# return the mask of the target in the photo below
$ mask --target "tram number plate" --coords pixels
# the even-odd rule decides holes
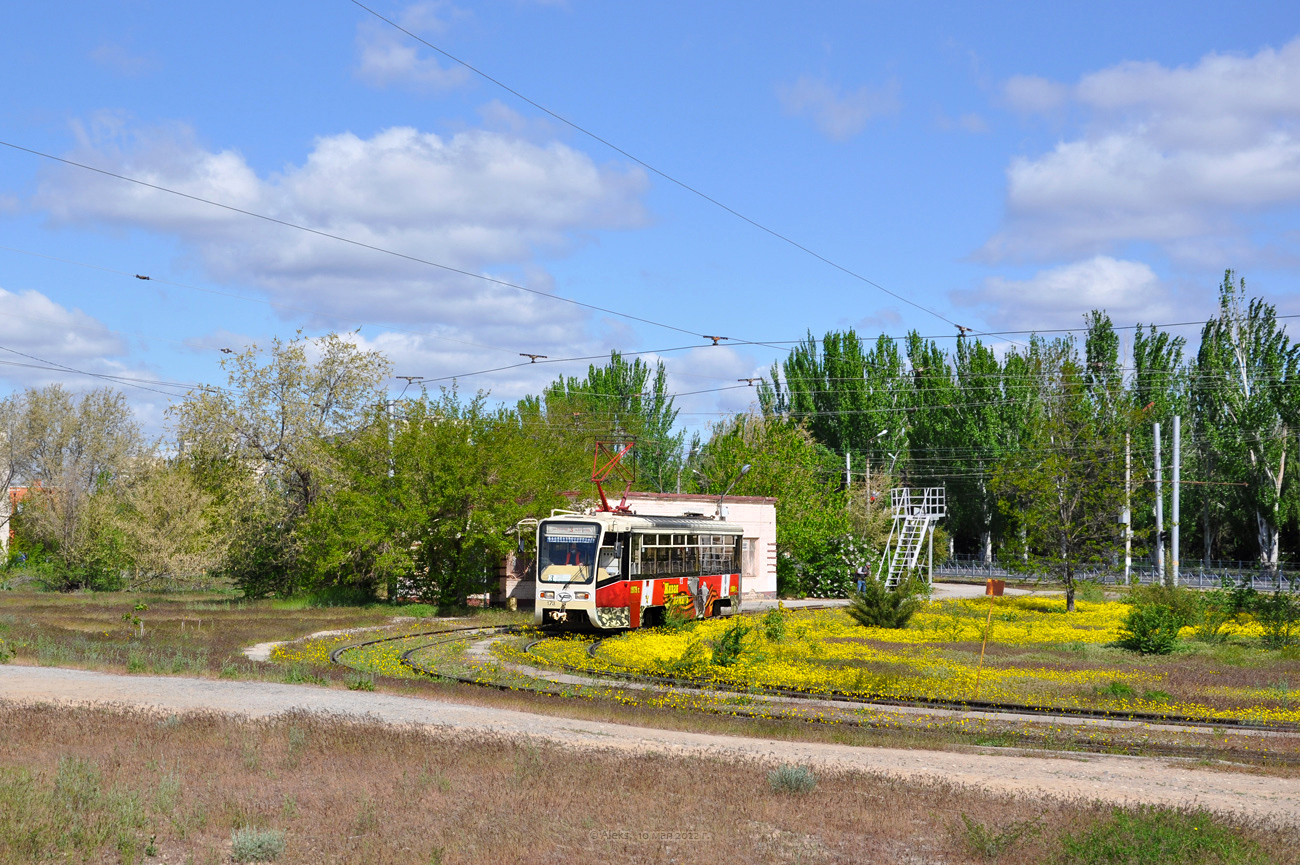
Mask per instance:
[[[675,584],[665,584],[663,587],[663,595],[672,595],[680,592],[680,586]]]
[[[640,585],[633,585],[629,587],[629,592],[633,594],[639,594],[641,590]]]

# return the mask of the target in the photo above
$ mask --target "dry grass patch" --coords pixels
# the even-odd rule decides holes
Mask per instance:
[[[0,636],[19,662],[135,673],[201,675],[212,673],[238,678],[266,676],[265,668],[248,662],[241,650],[256,643],[297,639],[321,631],[374,627],[438,612],[424,605],[407,607],[376,604],[368,607],[313,606],[301,601],[247,600],[218,595],[105,593],[63,594],[28,591],[4,592],[0,616]],[[329,663],[322,659],[302,666],[327,668]],[[142,631],[132,618],[143,621]],[[319,679],[321,670],[311,672]]]
[[[1044,863],[1060,856],[1067,837],[1088,838],[1116,812],[1082,803],[1013,800],[944,784],[919,785],[871,775],[818,773],[815,785],[794,796],[773,786],[766,766],[708,759],[565,751],[487,737],[469,738],[294,714],[257,722],[214,715],[165,716],[119,710],[22,707],[0,702],[0,774],[0,862],[165,862],[224,863],[256,841],[279,849],[277,863],[522,863],[563,861],[725,863],[828,862],[987,862],[961,827],[977,824],[993,837],[1032,814],[1040,828],[997,851],[999,862]],[[1281,850],[1279,862],[1296,862],[1300,841],[1290,830],[1205,817],[1242,850]]]

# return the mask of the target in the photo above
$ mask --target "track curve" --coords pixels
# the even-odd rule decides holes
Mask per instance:
[[[1048,708],[983,701],[904,700],[856,695],[840,692],[822,692],[785,688],[742,688],[708,679],[661,677],[636,672],[625,667],[621,669],[593,670],[557,662],[534,654],[533,648],[555,636],[546,635],[526,643],[522,651],[538,661],[539,668],[558,669],[585,679],[595,686],[603,678],[627,682],[635,686],[685,690],[701,693],[737,694],[795,702],[848,704],[852,706],[932,710],[948,713],[976,713],[1044,721],[1060,720],[1145,725],[1155,728],[1203,730],[1226,729],[1250,734],[1289,736],[1300,732],[1297,726],[1255,724],[1234,719],[1211,721],[1185,716],[1135,712],[1118,713],[1101,710]],[[331,663],[356,670],[341,660],[344,653],[358,648],[424,636],[441,637],[403,651],[398,657],[402,665],[421,675],[503,691],[518,691],[519,687],[428,668],[413,661],[411,656],[424,649],[457,641],[472,633],[503,636],[524,634],[534,629],[521,626],[470,626],[371,639],[333,649],[329,656]],[[593,660],[599,647],[607,638],[600,638],[586,649]],[[602,661],[612,666],[623,667],[608,661]],[[553,684],[552,680],[537,678]]]

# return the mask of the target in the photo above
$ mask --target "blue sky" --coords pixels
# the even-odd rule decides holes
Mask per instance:
[[[985,332],[1075,327],[1089,308],[1106,308],[1119,324],[1204,320],[1226,266],[1286,313],[1300,312],[1300,6],[1281,3],[1208,4],[668,3],[374,1],[373,9],[652,166],[939,316],[917,309],[761,231],[459,67],[347,1],[188,4],[124,2],[11,4],[0,37],[0,140],[420,258],[688,330],[687,335],[340,243],[0,147],[0,360],[42,366],[15,351],[67,368],[152,381],[221,383],[220,349],[361,326],[355,340],[392,356],[397,374],[460,377],[461,388],[511,400],[586,362],[530,366],[465,377],[537,353],[556,359],[624,349],[664,358],[679,393],[689,427],[748,406],[754,394],[735,380],[766,371],[786,341],[850,325],[868,333],[955,335],[953,321]],[[58,380],[79,388],[102,382],[70,372],[0,364],[5,389]],[[160,427],[171,386],[125,387],[149,424]],[[701,333],[776,344],[709,347]]]

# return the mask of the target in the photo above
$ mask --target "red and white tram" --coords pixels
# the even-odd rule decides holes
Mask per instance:
[[[689,617],[701,618],[739,613],[742,527],[699,517],[640,516],[620,511],[599,511],[587,514],[557,512],[539,523],[537,535],[535,624],[540,625],[590,626],[600,629],[638,628],[662,623],[666,608],[675,607]]]

